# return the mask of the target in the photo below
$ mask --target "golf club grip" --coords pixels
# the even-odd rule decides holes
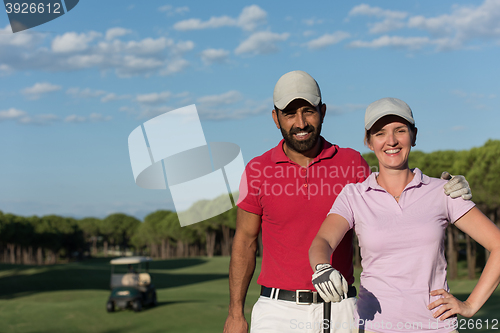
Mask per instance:
[[[330,333],[330,329],[331,313],[331,302],[324,302],[324,307],[323,305],[324,313],[323,328],[324,328],[323,332],[326,333]]]

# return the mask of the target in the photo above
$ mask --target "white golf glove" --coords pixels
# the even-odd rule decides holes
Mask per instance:
[[[452,198],[456,198],[460,196],[465,200],[471,200],[472,196],[471,190],[467,181],[464,176],[460,175],[454,176],[451,175],[446,171],[441,174],[441,179],[449,180],[444,186],[445,194],[450,196]]]
[[[326,302],[340,302],[342,299],[347,298],[348,286],[347,282],[340,272],[336,270],[329,264],[318,264],[316,267],[316,271],[312,277],[312,282],[315,288],[318,292],[322,299]]]

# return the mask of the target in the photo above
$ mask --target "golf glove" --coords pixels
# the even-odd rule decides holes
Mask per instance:
[[[451,175],[446,171],[441,174],[441,179],[449,180],[444,186],[445,194],[450,196],[452,198],[456,198],[460,196],[465,200],[471,200],[472,196],[471,190],[467,181],[464,176],[460,175],[454,176]]]
[[[318,264],[316,267],[316,271],[312,277],[312,282],[315,288],[318,292],[322,299],[326,302],[340,302],[342,299],[347,298],[348,286],[347,282],[340,272],[335,269],[329,264]]]

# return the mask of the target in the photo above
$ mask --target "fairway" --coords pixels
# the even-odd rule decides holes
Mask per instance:
[[[108,333],[131,332],[221,332],[226,316],[229,297],[228,286],[228,257],[220,257],[210,258],[199,257],[182,259],[162,260],[152,262],[150,271],[157,289],[159,305],[155,308],[146,308],[138,314],[130,310],[107,313],[105,307],[109,292],[109,259],[100,258],[88,260],[84,262],[49,266],[27,266],[0,264],[0,312],[1,332],[104,332]],[[500,292],[497,290],[484,307],[474,318],[475,326],[480,318],[484,327],[480,330],[466,328],[460,332],[500,332],[500,324],[495,331],[490,328],[493,319],[500,319]],[[459,298],[464,299],[477,281],[458,280],[450,282],[451,289]],[[250,287],[245,312],[249,320],[251,307],[258,297],[259,287],[256,283],[256,273]],[[490,329],[486,331],[486,319],[489,320]],[[257,269],[261,266],[258,260]]]

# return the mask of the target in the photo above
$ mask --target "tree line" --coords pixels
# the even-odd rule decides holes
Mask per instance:
[[[120,213],[112,214],[102,219],[91,217],[79,219],[54,215],[25,217],[0,212],[0,261],[5,263],[39,265],[68,261],[86,255],[94,256],[101,255],[106,256],[112,251],[124,254],[128,248],[135,253],[163,259],[193,256],[201,256],[230,255],[231,245],[235,227],[236,209],[234,208],[224,213],[187,227],[181,227],[176,213],[168,210],[159,210],[149,214],[141,221],[134,217]],[[460,151],[438,151],[427,153],[415,151],[410,154],[410,168],[417,167],[424,173],[432,177],[440,177],[442,171],[448,171],[452,174],[462,174],[467,178],[472,189],[474,202],[493,222],[497,223],[500,206],[500,140],[490,140],[481,147]],[[452,279],[458,277],[458,262],[463,259],[467,264],[468,278],[475,278],[477,267],[482,267],[489,254],[471,239],[454,226],[447,228],[446,251],[449,275]],[[212,206],[218,204],[216,200],[196,202],[195,211],[207,211]],[[362,155],[375,172],[378,165],[374,152]],[[360,261],[358,245],[355,240],[355,265],[359,266]],[[262,243],[259,238],[259,253],[262,253]]]

